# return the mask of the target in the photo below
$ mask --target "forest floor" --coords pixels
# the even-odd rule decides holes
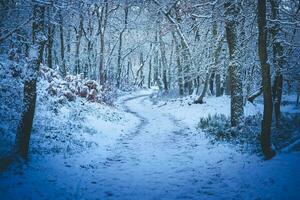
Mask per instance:
[[[0,193],[1,199],[128,199],[264,199],[300,199],[300,173],[299,169],[300,157],[300,152],[286,153],[280,153],[273,159],[265,162],[260,156],[238,152],[233,146],[224,144],[212,144],[207,137],[196,129],[200,116],[205,116],[216,111],[227,113],[229,109],[228,98],[217,98],[204,105],[181,105],[180,102],[167,103],[163,101],[153,102],[151,97],[153,90],[142,90],[120,97],[116,104],[118,108],[111,108],[92,105],[81,107],[84,102],[78,103],[78,108],[62,107],[59,112],[66,121],[73,119],[72,124],[65,124],[57,129],[51,120],[54,120],[53,116],[46,116],[49,120],[44,120],[33,133],[31,159],[26,163],[13,165],[0,175]],[[247,113],[255,112],[256,107],[245,111]]]

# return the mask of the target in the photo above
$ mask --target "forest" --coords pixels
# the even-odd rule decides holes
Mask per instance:
[[[300,26],[300,0],[0,0],[0,199],[173,199],[300,199]]]

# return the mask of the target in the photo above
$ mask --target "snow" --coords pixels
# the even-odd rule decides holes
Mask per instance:
[[[157,97],[158,88],[121,93],[113,106],[89,101],[85,98],[78,97],[73,101],[60,101],[61,96],[49,96],[47,89],[50,83],[43,79],[38,84],[38,98],[36,112],[31,140],[30,159],[27,163],[13,165],[0,175],[0,195],[4,199],[182,199],[299,199],[300,174],[298,168],[300,161],[300,153],[287,150],[281,152],[272,160],[267,162],[257,155],[239,153],[232,145],[210,143],[208,138],[196,128],[200,118],[218,113],[229,116],[230,112],[230,98],[226,96],[205,98],[206,104],[192,104],[195,96],[165,99]],[[6,132],[6,139],[2,141],[3,149],[10,149],[6,147],[14,142],[8,142],[16,129],[20,108],[14,108],[10,116],[3,118],[5,123],[0,123],[2,132]],[[262,112],[262,106],[259,101],[255,104],[247,103],[245,109],[245,116],[255,115]],[[299,109],[289,103],[282,107],[285,112],[299,113]],[[12,93],[16,96],[21,93],[16,90]],[[14,119],[14,124],[9,123],[9,119]],[[285,97],[284,101],[289,101],[291,97]],[[2,108],[9,110],[9,104]]]
[[[92,102],[78,98],[74,101],[57,107],[56,112],[51,111],[48,104],[38,104],[34,127],[31,144],[31,159],[22,165],[14,165],[0,175],[0,194],[3,199],[135,199],[285,199],[299,199],[300,171],[299,173],[300,152],[280,153],[270,161],[264,161],[260,156],[238,153],[232,146],[223,144],[215,145],[211,144],[205,135],[194,130],[200,118],[216,113],[229,114],[229,105],[230,99],[226,96],[218,98],[207,97],[206,104],[188,104],[193,100],[189,97],[177,99],[155,101],[154,94],[157,90],[152,90],[142,90],[126,93],[119,97],[114,107]],[[261,106],[249,104],[245,110],[246,115],[251,115],[261,111]],[[54,146],[48,151],[41,151],[48,148]]]
[[[171,99],[167,101],[162,100],[158,102],[156,108],[162,110],[166,112],[170,112],[176,119],[183,122],[189,126],[194,127],[198,123],[200,118],[207,117],[210,115],[218,114],[222,114],[226,116],[230,116],[230,100],[229,96],[222,96],[217,98],[210,96],[205,98],[205,104],[192,104],[193,100],[197,97],[190,96],[178,99]],[[262,109],[261,104],[256,105],[249,103],[247,103],[244,109],[245,116],[249,116],[254,115],[257,113],[261,113]]]

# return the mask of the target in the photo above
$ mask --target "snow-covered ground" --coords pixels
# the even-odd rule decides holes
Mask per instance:
[[[286,153],[280,153],[270,161],[264,161],[258,156],[239,153],[232,146],[223,144],[215,145],[211,144],[205,135],[195,130],[200,118],[216,113],[229,114],[229,99],[225,97],[206,99],[207,104],[199,105],[189,105],[186,100],[162,101],[154,102],[150,97],[154,90],[142,90],[120,97],[117,102],[116,108],[79,100],[58,108],[55,114],[46,111],[44,105],[38,105],[37,112],[48,113],[46,116],[38,115],[32,137],[31,158],[27,164],[11,166],[8,170],[0,175],[0,199],[138,199],[284,199],[300,199],[300,152]],[[262,109],[258,106],[246,105],[246,115],[254,114]]]

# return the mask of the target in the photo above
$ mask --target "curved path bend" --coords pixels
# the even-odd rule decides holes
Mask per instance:
[[[154,107],[148,95],[140,95],[123,100],[123,107],[125,111],[131,113],[141,121],[134,131],[126,134],[120,138],[103,165],[103,180],[102,190],[104,190],[105,198],[114,199],[198,199],[205,196],[209,197],[214,196],[214,188],[211,186],[213,182],[215,187],[221,187],[222,181],[220,178],[219,169],[212,163],[208,162],[209,153],[203,157],[203,151],[207,152],[208,145],[199,134],[193,132],[186,126],[175,119],[168,113],[163,113]]]

